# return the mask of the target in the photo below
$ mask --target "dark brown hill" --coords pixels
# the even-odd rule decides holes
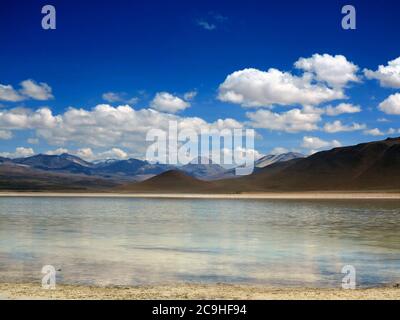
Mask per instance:
[[[226,193],[261,192],[309,191],[400,191],[400,138],[393,138],[380,141],[359,144],[354,146],[335,148],[331,150],[316,153],[306,158],[295,159],[285,162],[273,164],[258,170],[249,176],[233,179],[227,179],[210,182],[201,181],[186,175],[178,171],[169,171],[140,183],[126,185],[120,190],[136,192],[183,193]]]
[[[210,191],[216,187],[212,182],[210,182],[199,180],[184,173],[180,171],[176,170],[171,170],[161,174],[139,183],[130,183],[117,188],[120,191],[145,192],[179,193],[203,193],[212,192]]]
[[[224,180],[218,181],[219,188],[225,188],[231,191],[296,191],[319,190],[400,190],[400,138],[390,138],[385,140],[360,144],[354,146],[335,148],[331,150],[316,153],[304,159],[297,159],[282,163],[275,164],[264,168],[251,176],[240,178],[233,181]]]

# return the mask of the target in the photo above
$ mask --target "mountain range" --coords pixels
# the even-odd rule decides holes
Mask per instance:
[[[384,140],[337,148],[316,153],[307,157],[293,153],[263,157],[255,163],[256,170],[251,175],[232,179],[232,170],[227,170],[216,164],[197,160],[185,166],[177,167],[161,164],[153,164],[139,159],[119,160],[110,160],[93,163],[68,154],[56,155],[38,155],[26,158],[12,159],[0,157],[0,189],[4,190],[61,191],[75,190],[127,192],[220,193],[303,191],[323,191],[369,190],[400,191],[400,138],[389,138]]]
[[[59,172],[54,172],[38,169],[36,169],[26,165],[13,163],[7,160],[0,164],[0,190],[15,191],[61,191],[66,192],[70,191],[81,192],[87,191],[96,192],[104,191],[112,189],[118,186],[122,182],[109,179],[105,179],[98,177],[93,177],[82,174],[75,174]]]
[[[193,192],[203,189],[207,189],[206,193],[227,193],[260,192],[311,191],[400,191],[400,138],[389,138],[385,140],[365,143],[352,146],[335,148],[331,150],[319,152],[305,158],[297,158],[287,161],[274,163],[255,171],[253,174],[235,179],[223,179],[214,181],[210,184],[197,180]],[[153,178],[151,186],[144,182],[124,185],[125,191],[142,192],[168,192],[168,188],[162,188],[166,185],[181,184],[184,179],[181,175],[171,173],[167,176],[160,175]],[[184,193],[191,192],[192,183],[187,183]]]
[[[66,190],[73,189],[91,189],[94,180],[97,184],[95,189],[106,189],[112,186],[120,185],[129,182],[146,180],[152,177],[174,169],[179,170],[190,176],[204,180],[209,180],[218,175],[224,173],[226,169],[210,161],[199,158],[184,166],[176,167],[171,165],[154,163],[137,159],[118,160],[110,159],[102,161],[90,162],[84,160],[76,156],[64,153],[60,155],[52,155],[40,154],[24,158],[8,159],[10,158],[0,157],[0,190],[45,190],[49,189],[61,190],[64,182]],[[72,186],[80,180],[80,185]]]
[[[190,176],[204,180],[211,180],[223,177],[228,170],[208,159],[199,157],[194,159],[188,164],[178,167],[166,164],[151,163],[147,161],[136,159],[119,160],[111,159],[101,161],[91,162],[86,161],[74,155],[64,153],[60,155],[52,155],[40,154],[24,158],[11,159],[0,157],[0,164],[4,163],[22,165],[34,169],[46,171],[54,173],[77,174],[85,175],[117,180],[142,181],[167,171],[175,169],[183,172]]]
[[[277,154],[267,155],[259,159],[255,162],[255,167],[258,168],[263,168],[272,164],[280,162],[283,162],[299,158],[303,158],[305,157],[303,154],[294,152],[287,152],[289,153]]]
[[[178,169],[174,166],[165,164],[151,163],[147,161],[137,159],[119,160],[108,160],[93,162],[86,161],[76,156],[68,154],[52,155],[41,154],[23,158],[11,159],[0,157],[0,164],[4,163],[20,165],[34,169],[58,173],[80,174],[105,178],[140,181],[173,169]],[[208,163],[197,162],[196,159],[189,164],[179,167],[179,170],[184,172],[189,175],[201,179],[209,179],[213,176],[227,171],[223,167],[208,161]]]
[[[306,157],[300,153],[290,152],[287,153],[279,154],[272,154],[264,156],[260,158],[254,162],[254,172],[258,172],[260,169],[275,163],[284,162],[295,159],[300,158]],[[211,176],[210,180],[216,180],[227,179],[240,178],[241,176],[236,175],[236,168],[231,169],[227,170],[214,174],[216,175]]]

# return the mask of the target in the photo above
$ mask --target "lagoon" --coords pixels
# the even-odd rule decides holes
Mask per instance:
[[[353,265],[357,272],[357,285],[362,287],[377,286],[400,281],[400,200],[347,200],[195,199],[155,199],[96,197],[0,197],[0,282],[40,282],[42,277],[41,270],[44,265],[53,265],[57,270],[57,282],[69,284],[113,285],[149,285],[175,283],[222,283],[255,284],[283,287],[340,287],[343,276],[341,272],[343,265]]]

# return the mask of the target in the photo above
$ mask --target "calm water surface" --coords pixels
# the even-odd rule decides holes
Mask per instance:
[[[57,282],[106,285],[156,284],[173,282],[246,283],[286,286],[340,287],[343,276],[340,271],[344,265],[352,265],[356,268],[358,285],[371,286],[385,283],[400,282],[400,201],[389,200],[375,201],[364,200],[322,201],[278,200],[129,199],[125,198],[0,198],[0,281],[41,281],[41,266],[49,264],[61,270],[57,273]]]

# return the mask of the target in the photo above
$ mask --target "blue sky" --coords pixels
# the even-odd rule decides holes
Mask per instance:
[[[201,120],[203,125],[215,126],[218,119],[224,120],[222,126],[240,125],[257,130],[256,148],[260,154],[289,150],[307,153],[340,145],[346,145],[400,135],[400,94],[400,59],[400,44],[398,37],[400,26],[398,1],[351,1],[357,12],[357,30],[343,30],[341,25],[343,1],[147,1],[54,1],[2,0],[0,11],[0,154],[12,156],[51,151],[67,151],[89,158],[143,156],[143,132],[151,126],[163,126],[171,116],[190,125]],[[41,29],[41,7],[46,4],[54,4],[57,14],[57,30]],[[117,108],[122,105],[129,105],[132,110]],[[150,113],[149,108],[157,110],[157,114]],[[102,103],[110,106],[97,108]]]

